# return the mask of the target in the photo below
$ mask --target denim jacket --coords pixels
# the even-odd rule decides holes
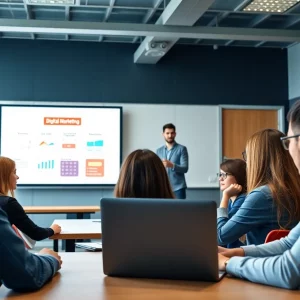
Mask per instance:
[[[185,177],[185,173],[189,172],[188,171],[189,165],[189,160],[187,148],[185,146],[175,143],[172,148],[171,151],[169,159],[174,165],[174,168],[167,168],[167,172],[172,188],[173,192],[187,187]],[[165,145],[157,149],[156,153],[160,158],[161,159],[167,159],[167,148]]]
[[[24,242],[14,232],[8,220],[6,213],[0,208],[0,282],[4,284],[8,288],[18,291],[25,291],[36,290],[40,288],[48,281],[52,278],[59,268],[59,263],[52,255],[46,255],[32,254],[25,249]]]
[[[263,244],[268,233],[272,230],[279,229],[279,226],[277,218],[277,208],[275,204],[269,187],[266,185],[255,189],[247,195],[245,201],[234,215],[229,220],[227,208],[218,208],[217,215],[217,227],[218,245],[225,245],[233,242],[246,233],[247,245],[252,244],[258,245],[259,244]],[[287,213],[284,213],[280,222],[280,224],[285,225],[288,219]],[[289,228],[294,227],[297,223],[293,222]]]

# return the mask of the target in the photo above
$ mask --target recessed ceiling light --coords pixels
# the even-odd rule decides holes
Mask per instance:
[[[300,2],[300,0],[254,0],[242,10],[247,11],[252,11],[269,12],[267,13],[274,12],[285,12],[296,4]]]
[[[28,4],[29,5],[50,5],[54,6],[63,5],[63,6],[78,5],[80,4],[80,0],[25,0],[24,2]]]

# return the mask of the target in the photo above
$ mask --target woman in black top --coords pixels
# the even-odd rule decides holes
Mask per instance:
[[[14,225],[20,230],[31,238],[31,239],[39,241],[47,238],[53,235],[61,232],[61,228],[58,224],[54,224],[49,228],[43,228],[38,226],[28,217],[23,208],[14,197],[14,191],[17,186],[17,181],[19,178],[16,172],[16,167],[14,161],[6,157],[0,156],[0,206],[6,213],[8,217],[9,222]],[[12,197],[8,196],[9,193]]]

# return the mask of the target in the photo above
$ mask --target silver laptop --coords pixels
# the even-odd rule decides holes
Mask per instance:
[[[225,274],[218,271],[216,216],[216,203],[212,201],[161,199],[109,198],[101,199],[103,266],[104,274],[111,276],[191,280],[218,281]]]

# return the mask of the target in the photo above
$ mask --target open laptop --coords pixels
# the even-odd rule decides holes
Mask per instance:
[[[216,216],[216,203],[212,201],[180,200],[170,199],[145,199],[123,198],[103,198],[101,202],[103,267],[104,274],[111,276],[192,280],[219,281],[224,274],[218,271]]]

